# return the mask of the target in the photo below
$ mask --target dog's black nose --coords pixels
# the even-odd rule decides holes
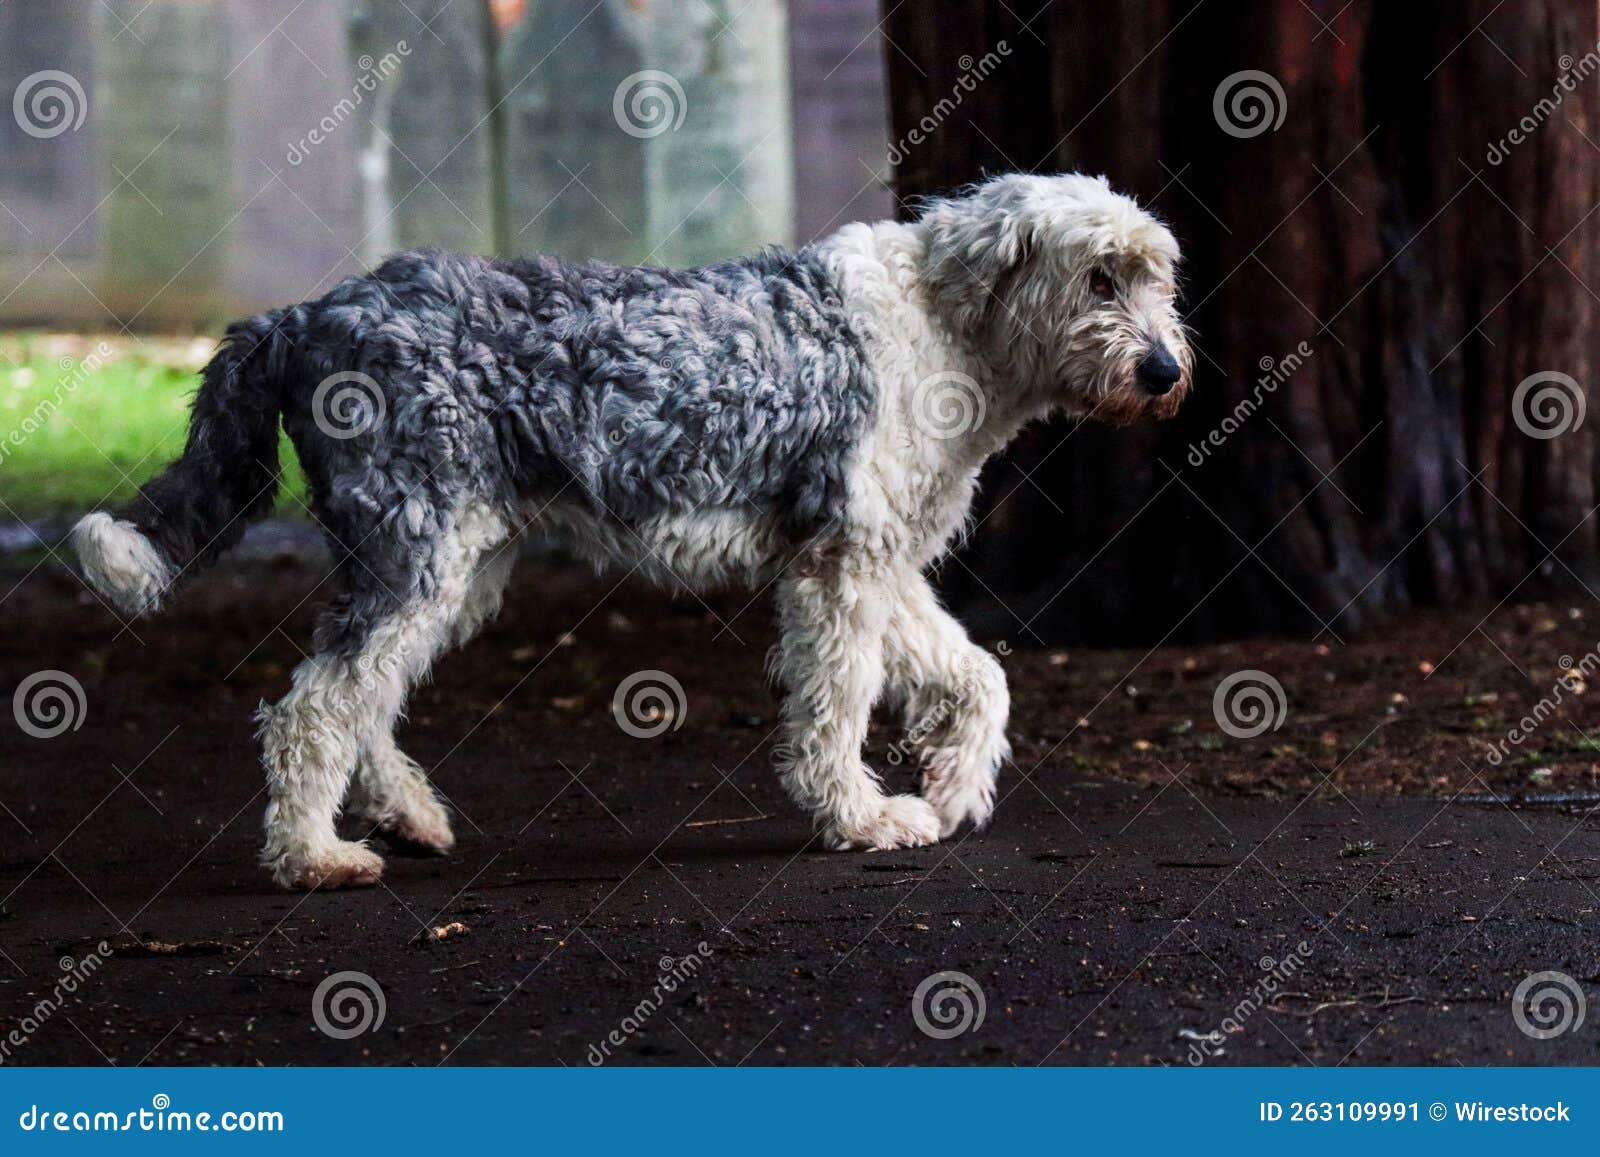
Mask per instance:
[[[1164,345],[1155,345],[1137,367],[1137,376],[1147,392],[1154,396],[1166,395],[1183,375],[1180,366]]]

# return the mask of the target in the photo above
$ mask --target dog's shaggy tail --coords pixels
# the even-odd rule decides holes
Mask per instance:
[[[140,489],[133,501],[117,513],[95,512],[78,521],[70,538],[87,581],[110,602],[132,616],[159,608],[180,575],[200,569],[239,539],[249,522],[271,510],[278,486],[278,420],[282,405],[281,388],[294,347],[281,328],[288,313],[280,309],[232,324],[206,369],[192,409],[186,446],[181,457]]]

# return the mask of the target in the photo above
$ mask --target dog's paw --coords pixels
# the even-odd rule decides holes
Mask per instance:
[[[939,815],[927,801],[915,795],[896,795],[882,797],[874,814],[848,825],[837,822],[830,823],[824,833],[825,845],[832,850],[889,850],[924,846],[937,843],[940,839],[941,823]]]
[[[431,795],[413,797],[398,811],[382,816],[379,820],[380,830],[390,837],[418,851],[444,856],[454,847],[455,841],[447,809]]]
[[[324,848],[303,853],[287,852],[277,858],[273,866],[273,878],[281,887],[302,889],[321,888],[331,889],[368,886],[377,883],[383,871],[383,860],[361,842],[341,841]]]
[[[962,773],[952,770],[956,764],[936,756],[926,760],[921,785],[921,796],[937,811],[941,825],[941,838],[948,838],[968,821],[980,829],[987,823],[995,807],[995,776],[991,773]]]
[[[961,826],[969,821],[976,828],[988,823],[995,810],[995,776],[980,775],[966,776],[924,774],[922,780],[922,796],[939,814],[939,838],[948,839]]]

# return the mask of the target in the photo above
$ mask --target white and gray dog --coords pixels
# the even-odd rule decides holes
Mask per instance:
[[[348,789],[352,811],[399,837],[444,852],[454,843],[449,818],[420,767],[392,739],[408,691],[447,647],[466,641],[499,606],[516,551],[506,545],[530,523],[559,531],[583,555],[697,587],[775,583],[781,635],[772,666],[786,693],[781,777],[834,849],[889,849],[930,844],[990,815],[1007,743],[1008,696],[1002,669],[941,606],[924,575],[964,526],[981,465],[1030,421],[1058,412],[1121,422],[1173,414],[1190,383],[1190,352],[1176,308],[1177,245],[1169,230],[1099,177],[1006,175],[929,205],[913,223],[852,224],[816,245],[679,271],[536,258],[505,261],[427,250],[399,255],[315,300],[233,324],[203,376],[184,453],[121,511],[85,516],[72,537],[88,581],[129,614],[155,610],[177,583],[228,547],[274,500],[279,417],[305,468],[313,510],[337,551],[340,587],[286,696],[259,716],[269,790],[263,860],[282,886],[368,885],[381,875],[381,857],[334,829]],[[885,696],[915,722],[944,706],[920,743],[921,795],[888,795],[861,756],[872,707]]]

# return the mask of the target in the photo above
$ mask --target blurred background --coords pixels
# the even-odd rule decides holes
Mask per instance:
[[[874,0],[678,0],[298,0],[47,0],[0,9],[0,78],[8,94],[40,71],[64,71],[76,84],[45,76],[24,92],[39,104],[29,118],[3,117],[3,323],[199,330],[267,305],[306,297],[397,249],[428,244],[496,254],[547,250],[620,262],[696,263],[768,244],[810,240],[847,220],[888,216],[884,63]],[[70,105],[65,122],[53,121],[52,88]]]
[[[1594,211],[1600,186],[1595,5],[1568,0],[1499,3],[1150,0],[1146,3],[797,0],[33,0],[0,6],[0,78],[15,115],[0,119],[1,422],[30,430],[0,464],[5,542],[35,543],[29,529],[126,491],[180,444],[183,398],[219,324],[242,313],[315,295],[388,252],[416,244],[682,265],[822,236],[845,222],[913,211],[914,198],[1008,169],[1101,171],[1173,223],[1186,248],[1186,305],[1199,353],[1198,389],[1180,419],[1159,429],[1042,428],[990,468],[972,540],[940,576],[947,593],[981,630],[1033,640],[1132,643],[1361,629],[1400,609],[1584,591],[1597,581],[1596,444],[1584,414],[1595,352]],[[58,404],[66,373],[105,338],[107,351]]]
[[[648,0],[46,0],[0,6],[0,88],[13,99],[0,124],[0,544],[23,549],[57,541],[72,512],[121,498],[182,445],[187,398],[224,322],[276,304],[313,297],[394,250],[429,244],[498,255],[540,251],[634,263],[692,264],[821,236],[849,220],[890,216],[884,64],[875,0],[719,0],[659,3]]]
[[[1595,1032],[1529,1033],[1519,1002],[1541,976],[1592,987],[1600,846],[1599,527],[1592,385],[1600,303],[1600,4],[1574,0],[0,0],[0,332],[0,705],[0,928],[0,1030],[34,1017],[66,954],[108,938],[116,957],[20,1055],[28,1063],[589,1063],[591,1046],[633,1009],[662,957],[714,942],[711,967],[620,1054],[630,1063],[1196,1063],[1275,960],[1305,964],[1249,1024],[1226,1030],[1229,1063],[1595,1063]],[[299,486],[169,613],[128,623],[84,588],[63,541],[74,517],[121,501],[181,448],[195,376],[229,318],[316,295],[390,251],[418,245],[681,265],[824,236],[846,222],[914,213],[918,198],[1011,170],[1099,172],[1171,223],[1184,248],[1183,303],[1197,357],[1196,388],[1177,419],[1154,427],[1041,424],[988,467],[968,539],[936,576],[948,600],[1008,673],[1011,747],[993,826],[934,847],[863,858],[825,854],[770,772],[779,712],[765,675],[773,630],[764,591],[675,595],[593,572],[535,541],[498,618],[411,697],[403,743],[452,805],[460,844],[444,863],[391,856],[384,889],[283,897],[255,866],[263,791],[251,716],[305,659],[331,572]],[[387,992],[390,1028],[348,1040],[315,1031],[318,980],[354,967]],[[937,968],[980,981],[991,1011],[980,1032],[937,1040],[906,1014]],[[915,789],[914,721],[880,713],[865,756],[895,790]],[[642,739],[617,706],[642,674],[676,690]]]

